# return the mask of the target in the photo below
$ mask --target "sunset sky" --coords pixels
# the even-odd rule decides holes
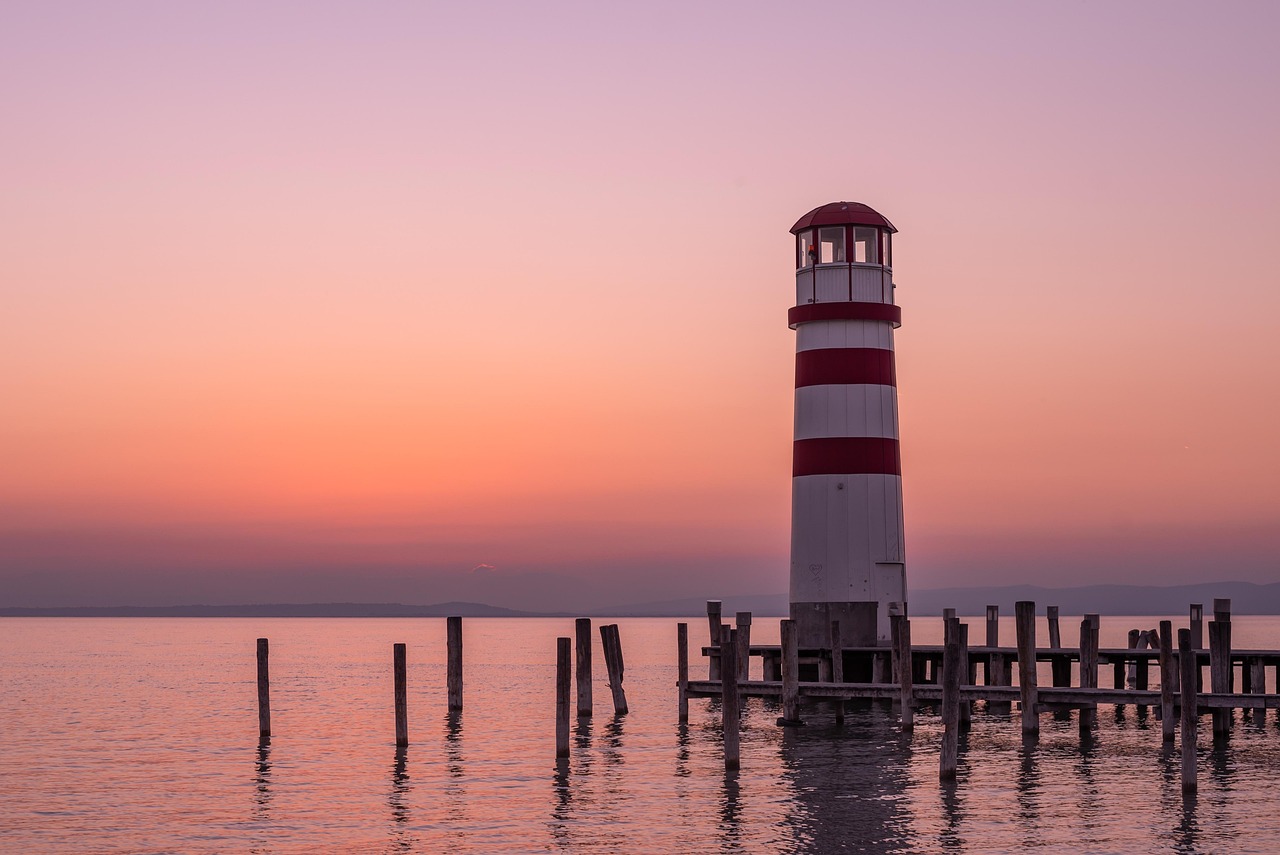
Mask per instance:
[[[894,271],[904,318],[897,340],[908,579],[913,588],[1022,582],[1055,586],[1102,582],[1280,581],[1280,54],[1280,5],[1272,3],[426,3],[9,2],[0,9],[0,95],[5,129],[0,172],[0,606],[480,599],[513,607],[582,608],[635,601],[787,590],[794,333],[785,324],[794,293],[791,223],[812,207],[841,198],[869,203],[898,225]]]

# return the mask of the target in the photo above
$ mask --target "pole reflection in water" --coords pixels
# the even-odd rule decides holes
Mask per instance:
[[[568,827],[572,812],[572,793],[570,787],[570,758],[555,758],[555,769],[553,777],[553,790],[554,798],[550,826],[550,831],[553,843],[559,848],[569,850],[573,849],[573,840]]]
[[[445,765],[447,776],[444,786],[443,795],[444,816],[450,821],[461,823],[470,820],[467,792],[465,785],[465,760],[462,748],[462,710],[454,710],[446,713],[445,718],[444,745]]]
[[[255,787],[253,817],[254,821],[265,821],[269,819],[269,809],[272,798],[271,785],[271,767],[270,757],[271,751],[270,736],[259,738],[256,754],[254,783]]]
[[[912,850],[913,819],[905,801],[910,782],[907,772],[911,750],[900,738],[894,718],[884,709],[875,706],[847,716],[844,728],[835,728],[832,718],[813,718],[806,727],[784,728],[781,737],[782,781],[786,783],[790,810],[785,820],[793,836],[789,847],[806,852],[853,851],[885,854]]]
[[[398,746],[395,750],[391,776],[391,788],[387,803],[390,809],[391,823],[390,828],[392,849],[398,851],[411,851],[415,843],[409,824],[410,817],[406,797],[411,788],[407,771],[407,746]]]
[[[719,829],[722,851],[740,851],[743,843],[740,823],[741,817],[740,792],[740,769],[725,769],[721,792]]]
[[[1198,800],[1196,792],[1188,792],[1183,794],[1181,814],[1175,839],[1176,851],[1183,853],[1199,853],[1198,842],[1200,835],[1200,830],[1197,818],[1197,806]]]
[[[965,805],[962,793],[966,791],[969,779],[967,758],[969,746],[969,731],[962,729],[959,735],[957,773],[955,779],[939,782],[944,823],[940,835],[940,844],[944,850],[963,850],[966,844],[960,832],[965,819]]]
[[[1037,755],[1038,743],[1035,737],[1024,737],[1019,753],[1020,761],[1016,785],[1017,814],[1023,835],[1024,845],[1029,848],[1039,845],[1042,837],[1041,823],[1041,811],[1039,800],[1042,783]]]

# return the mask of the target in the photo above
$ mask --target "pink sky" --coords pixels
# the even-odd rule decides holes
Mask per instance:
[[[573,608],[625,600],[785,591],[787,582],[793,337],[784,320],[794,294],[790,224],[809,208],[840,198],[870,203],[898,225],[894,272],[905,320],[897,342],[909,581],[914,588],[1005,583],[1280,581],[1280,279],[1274,258],[1280,226],[1280,57],[1272,44],[1280,16],[1274,4],[990,4],[810,4],[803,16],[772,4],[307,4],[9,3],[0,11],[1,95],[7,130],[0,167],[0,605],[371,599],[428,602],[470,595]]]

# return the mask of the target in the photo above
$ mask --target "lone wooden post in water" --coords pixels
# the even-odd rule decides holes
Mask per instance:
[[[406,663],[406,644],[396,642],[393,646],[394,695],[396,745],[400,747],[409,745],[407,723],[407,686]]]
[[[1178,635],[1180,675],[1181,685],[1181,766],[1182,788],[1184,792],[1194,792],[1197,788],[1197,763],[1196,750],[1198,719],[1196,677],[1199,667],[1196,661],[1196,652],[1191,645],[1191,630],[1179,630]]]
[[[688,623],[680,622],[677,627],[678,665],[678,722],[688,722],[688,694],[689,672]]]
[[[1015,613],[1020,689],[1022,709],[1021,713],[1022,729],[1024,735],[1037,735],[1039,731],[1036,646],[1035,603],[1030,601],[1020,601],[1015,604]]]
[[[556,686],[556,758],[568,758],[570,753],[569,741],[570,737],[570,691],[572,663],[572,640],[567,637],[558,637],[557,643]]]
[[[615,715],[625,714],[629,711],[623,686],[624,668],[619,634],[617,624],[600,626],[600,631],[606,666],[613,702]]]
[[[258,711],[260,737],[269,737],[271,733],[269,666],[269,643],[267,638],[258,638],[256,644],[257,671]]]
[[[799,712],[799,675],[797,627],[794,620],[785,619],[780,622],[780,629],[782,660],[782,701],[783,715],[776,721],[779,726],[798,726],[803,724]]]
[[[463,707],[463,649],[462,616],[448,616],[447,621],[447,702],[449,711],[460,711]]]
[[[740,728],[739,699],[736,667],[722,668],[722,727],[724,751],[725,769],[738,769],[740,764]],[[722,639],[726,640],[723,649],[735,650],[740,642],[738,630],[725,627],[722,631]]]
[[[577,711],[577,717],[592,717],[592,638],[590,618],[578,618],[575,623]],[[685,680],[687,684],[687,625],[681,624],[685,627],[686,635],[685,662]]]

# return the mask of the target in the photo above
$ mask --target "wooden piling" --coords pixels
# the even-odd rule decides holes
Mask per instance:
[[[269,737],[271,733],[269,664],[269,643],[267,638],[258,638],[256,642],[257,676],[258,712],[260,737]]]
[[[1098,625],[1092,618],[1097,616],[1087,616],[1081,621],[1080,630],[1079,657],[1079,684],[1082,689],[1097,689],[1098,675]],[[1079,728],[1082,735],[1091,734],[1093,726],[1096,722],[1096,704],[1088,707],[1082,707],[1079,711]]]
[[[1046,611],[1049,641],[1049,647],[1053,649],[1059,649],[1061,646],[1061,641],[1059,619],[1059,606],[1047,606]]]
[[[1135,675],[1134,688],[1146,691],[1149,687],[1149,660],[1135,657]],[[1139,635],[1137,649],[1153,649],[1157,646],[1152,631],[1142,631]]]
[[[1037,735],[1039,730],[1037,677],[1036,672],[1036,644],[1035,603],[1030,601],[1020,601],[1015,604],[1015,616],[1017,640],[1020,691],[1022,708],[1022,730],[1025,735]]]
[[[449,616],[447,620],[447,701],[449,711],[455,712],[463,709],[463,641],[461,616]]]
[[[678,720],[683,723],[688,721],[689,650],[688,645],[688,623],[677,623],[678,669]]]
[[[999,609],[997,605],[986,605],[986,647],[999,647]]]
[[[1176,668],[1173,651],[1172,621],[1160,621],[1158,633],[1160,678],[1161,684],[1161,717],[1163,742],[1172,743],[1175,737],[1174,706],[1174,689]]]
[[[752,618],[751,612],[737,612],[735,618],[737,635],[735,645],[737,678],[738,682],[744,682],[749,680],[750,662],[750,642]]]
[[[393,649],[394,699],[396,745],[399,747],[408,746],[407,709],[406,643],[394,643]]]
[[[841,637],[841,625],[838,621],[831,621],[830,628],[831,660],[831,678],[833,683],[844,683],[844,664],[843,649]],[[836,724],[843,724],[845,719],[845,701],[841,699],[836,699],[835,720]],[[890,622],[895,622],[899,619],[893,615]]]
[[[970,666],[968,646],[968,625],[962,623],[956,618],[956,636],[960,649],[960,685],[965,686],[974,684],[970,673]],[[959,711],[959,721],[962,729],[968,730],[971,725],[972,705],[970,701],[958,701]]]
[[[1230,691],[1229,680],[1231,665],[1231,652],[1230,621],[1209,621],[1208,629],[1210,660],[1210,684],[1212,693],[1226,693]],[[1233,713],[1232,709],[1219,709],[1215,708],[1212,713],[1213,731],[1215,736],[1226,734],[1229,730],[1230,723]]]
[[[605,661],[614,708],[615,715],[625,714],[629,711],[623,685],[624,671],[620,639],[617,624],[600,626],[600,631]]]
[[[946,620],[942,684],[942,719],[944,728],[942,738],[939,776],[941,780],[953,780],[956,776],[961,712],[960,695],[961,677],[963,668],[960,621],[956,618],[950,618]]]
[[[957,610],[954,608],[944,608],[942,614],[944,625],[944,635],[945,633],[945,622],[955,619],[957,616]]]
[[[785,619],[780,622],[780,630],[782,653],[782,700],[783,714],[776,723],[781,726],[797,726],[803,724],[800,718],[799,699],[799,672],[797,627],[793,620]]]
[[[1192,648],[1196,650],[1204,650],[1203,635],[1203,604],[1194,603],[1189,606],[1189,630],[1191,634],[1191,638]]]
[[[579,718],[591,717],[593,713],[592,683],[593,679],[592,626],[591,618],[577,618],[575,622],[575,665],[577,712]],[[685,629],[685,647],[683,651],[684,684],[687,684],[687,625],[681,624]],[[687,702],[682,687],[681,704],[687,707]]]
[[[900,705],[901,727],[906,732],[912,731],[914,720],[914,692],[913,685],[914,671],[912,664],[910,620],[903,615],[898,622],[898,642],[897,654],[899,663],[898,672],[900,695]]]
[[[570,754],[570,704],[572,652],[572,639],[565,637],[558,637],[557,643],[556,688],[556,758],[567,758]]]
[[[1128,675],[1125,685],[1130,689],[1136,688],[1137,670],[1136,659],[1126,663]],[[1128,649],[1133,650],[1138,648],[1141,634],[1138,630],[1134,629],[1129,631],[1127,639],[1127,645]]]
[[[740,730],[739,697],[737,681],[737,668],[722,668],[721,690],[722,726],[725,769],[737,769],[740,765]],[[727,636],[726,649],[735,650],[740,640],[738,630],[725,627],[722,633],[722,640]]]
[[[1198,719],[1196,684],[1196,674],[1198,667],[1191,637],[1191,630],[1179,630],[1178,635],[1181,694],[1181,766],[1182,788],[1184,792],[1195,792],[1197,788],[1197,765],[1196,750]]]
[[[722,604],[719,600],[709,600],[706,605],[709,629],[710,646],[714,648],[709,658],[709,667],[708,680],[720,680],[722,662],[722,654],[719,649],[721,642],[721,622]]]

